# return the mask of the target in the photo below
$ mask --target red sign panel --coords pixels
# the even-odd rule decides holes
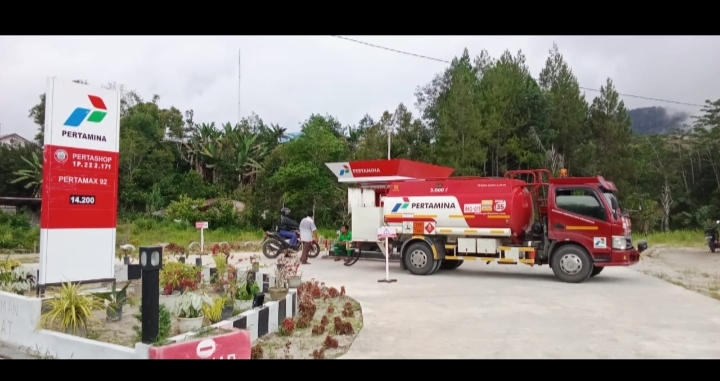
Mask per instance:
[[[151,347],[149,350],[149,359],[250,359],[251,349],[251,345],[250,332],[245,330],[236,330],[233,332],[212,337],[183,342],[171,345],[159,347]]]
[[[43,205],[41,212],[41,228],[48,229],[77,228],[116,228],[119,153],[52,145],[44,146],[42,195]]]
[[[209,227],[209,223],[207,222],[196,222],[195,226],[197,230],[198,229],[207,229]]]

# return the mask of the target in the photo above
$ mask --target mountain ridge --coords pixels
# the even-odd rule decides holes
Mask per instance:
[[[667,109],[663,107],[655,106],[651,107],[645,107],[632,109],[627,112],[632,122],[632,129],[634,133],[642,135],[659,134],[664,134],[671,133],[674,129],[682,128],[684,124],[690,122],[690,114],[683,112],[679,112]]]

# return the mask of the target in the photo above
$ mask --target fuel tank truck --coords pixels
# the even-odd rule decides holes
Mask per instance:
[[[450,177],[454,169],[401,159],[325,163],[341,183],[357,185],[348,189],[348,210],[351,216],[353,247],[359,252],[379,249],[389,258],[397,253],[402,268],[416,275],[429,275],[441,270],[454,270],[468,260],[499,264],[525,264],[531,266],[549,265],[558,279],[564,282],[579,283],[599,274],[607,266],[634,266],[640,259],[640,254],[647,249],[647,242],[641,242],[634,248],[629,216],[622,211],[615,195],[617,189],[614,183],[601,177],[569,177],[567,171],[562,169],[559,177],[554,177],[548,169],[515,170],[507,172],[502,178]],[[377,237],[380,230],[385,237],[391,228],[397,237],[388,239],[388,253]]]
[[[513,179],[449,179],[445,181],[422,181],[402,183],[390,191],[384,202],[384,213],[386,225],[402,228],[403,233],[414,233],[423,221],[423,233],[428,233],[460,235],[469,234],[492,237],[516,237],[521,238],[534,222],[533,203],[531,194],[525,187],[525,182]]]

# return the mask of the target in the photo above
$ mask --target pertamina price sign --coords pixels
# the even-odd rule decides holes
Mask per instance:
[[[114,278],[114,256],[117,212],[119,149],[119,99],[117,91],[110,90],[49,78],[48,83],[45,116],[40,252],[40,284]]]

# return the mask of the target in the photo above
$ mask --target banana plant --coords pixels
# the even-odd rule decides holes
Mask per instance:
[[[17,177],[10,182],[13,184],[21,182],[25,182],[24,189],[32,189],[34,197],[39,197],[42,185],[42,163],[38,155],[34,152],[33,152],[30,160],[24,157],[20,158],[27,164],[28,168],[21,169],[13,172]]]

